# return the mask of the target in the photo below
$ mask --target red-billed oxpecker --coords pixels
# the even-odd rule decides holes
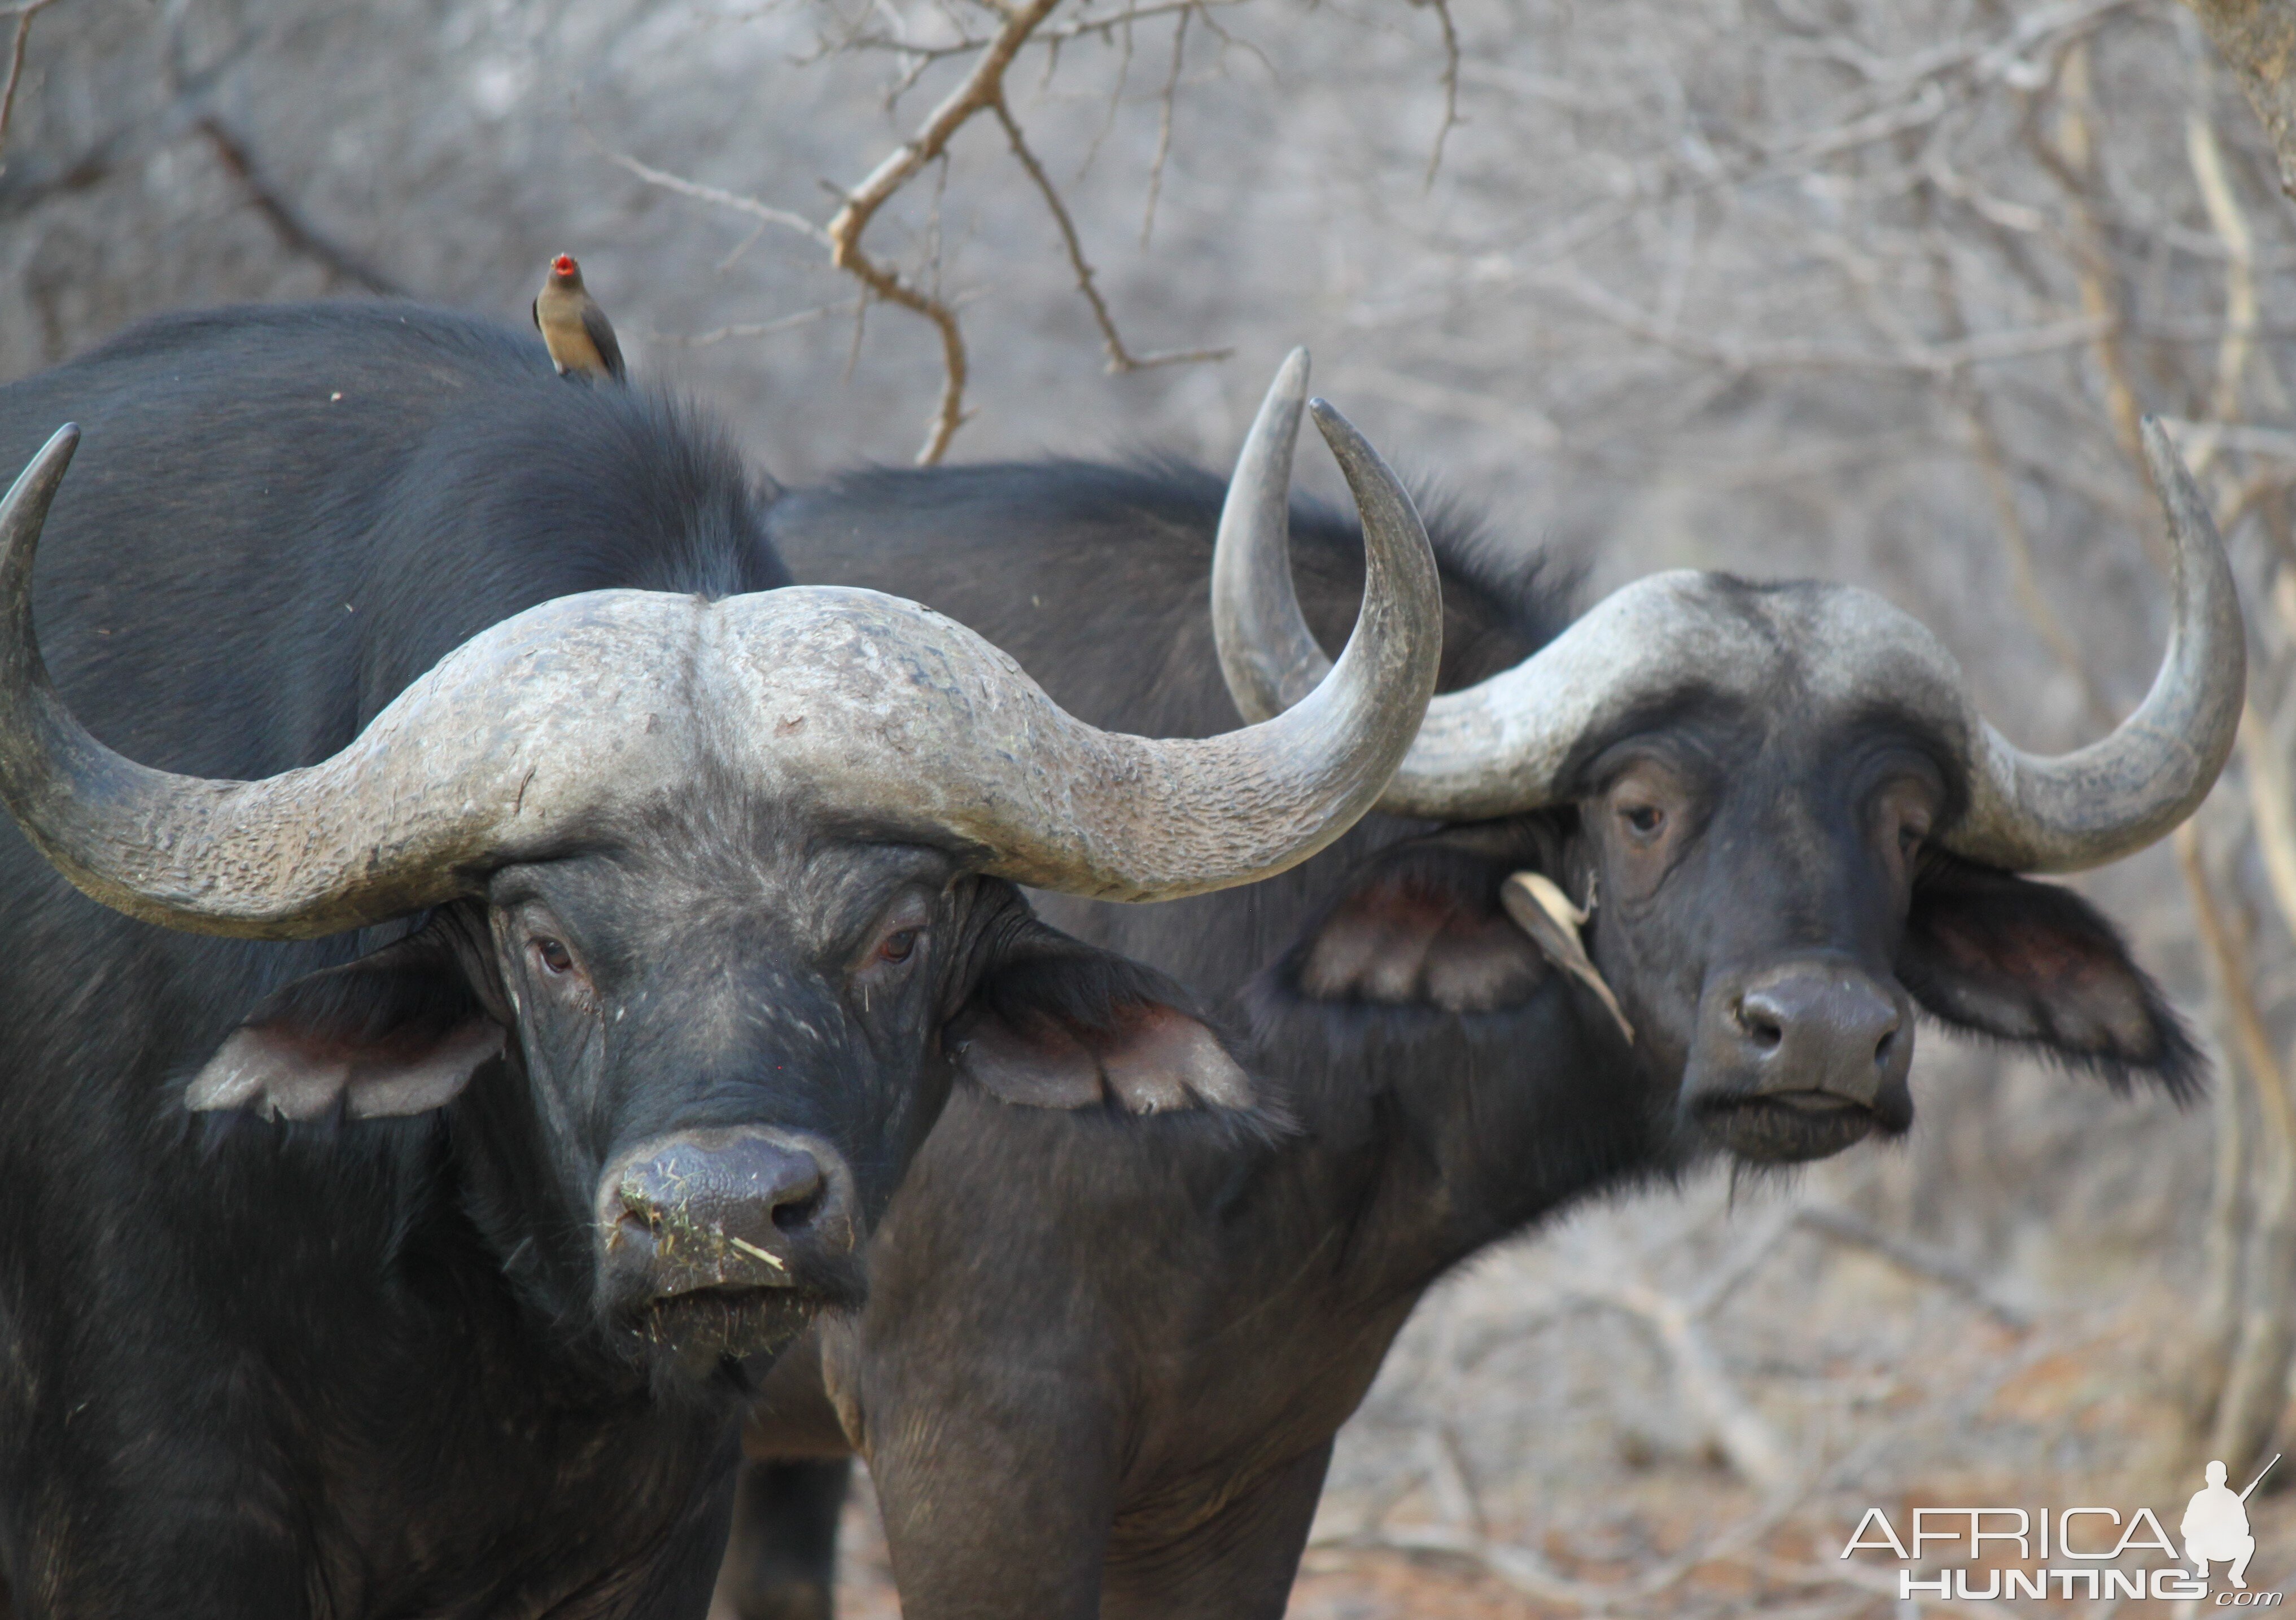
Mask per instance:
[[[571,255],[561,253],[551,261],[543,287],[532,304],[531,314],[559,374],[627,380],[625,364],[614,331],[603,309],[585,287],[578,263]]]

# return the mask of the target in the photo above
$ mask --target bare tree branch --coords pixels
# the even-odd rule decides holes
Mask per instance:
[[[2123,455],[2133,467],[2144,466],[2138,405],[2124,346],[2124,319],[2109,239],[2098,206],[2100,182],[2092,119],[2094,98],[2087,40],[2080,39],[2065,52],[2060,75],[2062,91],[2058,135],[2054,139],[2028,119],[2028,147],[2065,192],[2079,228],[2073,255],[2084,315],[2095,326],[2095,350],[2104,380],[2109,419]],[[2165,575],[2170,570],[2166,539],[2144,530],[2153,560]]]
[[[2255,1140],[2257,1190],[2246,1274],[2246,1297],[2209,1438],[2209,1454],[2243,1469],[2260,1453],[2285,1405],[2289,1364],[2296,1356],[2296,1322],[2291,1322],[2292,1278],[2296,1278],[2296,1101],[2254,995],[2248,954],[2216,902],[2202,858],[2198,830],[2190,821],[2177,830],[2173,840],[2212,977],[2230,1016],[2238,1074],[2249,1082],[2261,1127]]]
[[[1003,76],[1019,49],[1061,0],[1022,0],[1004,11],[1007,22],[983,51],[969,74],[932,112],[915,134],[850,192],[825,230],[833,264],[858,279],[882,299],[903,306],[934,323],[943,348],[944,388],[917,461],[922,465],[939,462],[964,418],[964,394],[969,364],[963,333],[953,307],[874,259],[862,248],[862,238],[874,215],[924,166],[941,156],[955,132],[980,111],[1003,105]]]
[[[2242,387],[2259,320],[2254,271],[2254,236],[2233,187],[2215,132],[2199,111],[2189,111],[2185,123],[2188,160],[2213,229],[2226,250],[2226,317],[2210,412],[2218,420],[2233,420],[2240,415]],[[2193,467],[2197,477],[2207,470],[2204,459]]]
[[[1793,1484],[1797,1471],[1784,1440],[1730,1379],[1690,1304],[1632,1277],[1583,1290],[1587,1302],[1618,1310],[1644,1329],[1669,1362],[1679,1397],[1702,1428],[1718,1456],[1742,1478],[1766,1494],[1779,1494]]]
[[[697,348],[710,347],[730,340],[763,338],[816,323],[831,316],[854,313],[860,307],[861,300],[844,300],[834,304],[821,306],[766,322],[728,324],[697,333],[685,334],[649,331],[641,334],[650,342],[673,348]]]
[[[1169,152],[1177,94],[1183,68],[1187,29],[1193,12],[1183,8],[1176,23],[1169,69],[1161,94],[1158,142],[1151,169],[1140,240],[1143,250],[1149,246],[1165,167]]]
[[[1841,1207],[1811,1205],[1795,1211],[1797,1222],[1810,1231],[1874,1253],[1908,1273],[1939,1284],[1965,1298],[2005,1328],[2017,1332],[2029,1331],[2034,1325],[2030,1315],[1998,1297],[1987,1279],[1956,1256],[1887,1231],[1856,1212]]]
[[[1028,44],[1042,44],[1054,50],[1071,41],[1096,36],[1106,37],[1158,17],[1179,14],[1202,14],[1209,26],[1210,11],[1250,4],[1251,0],[1162,0],[1159,3],[1134,7],[1110,16],[1077,20],[1057,29],[1040,29],[1032,35]],[[840,43],[839,48],[866,49],[915,58],[929,62],[969,54],[988,48],[993,38],[966,36],[952,42],[928,45],[906,40],[891,35],[864,35]]]
[[[955,132],[983,111],[992,114],[1005,133],[1011,149],[1053,215],[1077,283],[1103,337],[1110,371],[1119,372],[1223,357],[1226,349],[1135,355],[1124,342],[1096,283],[1071,214],[1009,110],[1004,93],[1004,73],[1062,0],[1025,0],[997,7],[1005,22],[994,37],[981,43],[972,70],[906,142],[840,199],[840,206],[825,227],[762,201],[693,181],[592,143],[606,159],[650,184],[746,216],[760,225],[793,230],[829,250],[832,265],[860,282],[869,293],[930,320],[940,338],[945,379],[918,460],[921,465],[939,462],[964,418],[969,356],[955,306],[924,281],[905,275],[865,251],[862,240],[875,215],[927,166],[943,160]],[[1052,40],[1128,26],[1140,16],[1177,12],[1181,38],[1198,0],[1076,22],[1043,38]],[[688,341],[715,341],[730,336],[760,336],[815,317],[810,314],[777,322],[723,328]],[[890,42],[928,62],[964,47],[911,47]],[[1203,4],[1240,4],[1242,0],[1200,0]]]
[[[335,279],[348,282],[382,296],[406,296],[404,288],[357,254],[338,243],[309,220],[270,182],[246,145],[213,115],[205,115],[195,125],[227,172],[239,183],[256,209],[288,250],[316,262]]]
[[[605,159],[651,185],[752,217],[761,228],[771,226],[792,231],[825,248],[832,245],[824,229],[804,217],[751,198],[693,181],[649,165],[627,154],[614,151],[599,143],[585,122],[582,127],[594,149]]]
[[[2282,190],[2296,199],[2296,4],[2289,0],[2184,0],[2202,23],[2218,50],[2234,68],[2249,102],[2264,127],[2277,160]]]
[[[1440,167],[1448,134],[1460,121],[1457,110],[1461,53],[1456,24],[1447,0],[1410,0],[1414,5],[1434,10],[1440,25],[1445,52],[1445,67],[1440,79],[1444,96],[1444,112],[1432,147],[1423,185],[1431,188]]]
[[[1125,372],[1166,365],[1219,359],[1233,352],[1227,349],[1175,352],[1136,356],[1128,351],[1095,282],[1095,271],[1084,255],[1080,240],[1070,213],[1042,166],[1027,143],[1019,126],[1000,97],[990,108],[1006,133],[1014,154],[1039,190],[1058,226],[1078,289],[1088,305],[1103,337],[1110,372]]]
[[[2097,341],[2106,327],[2087,315],[2033,326],[1980,332],[1960,340],[1901,346],[1893,351],[1816,342],[1750,342],[1730,334],[1673,330],[1612,290],[1571,273],[1538,268],[1523,278],[1567,297],[1628,334],[1692,358],[1735,371],[1780,369],[1901,371],[1947,380],[1965,368],[2057,350],[2085,348]]]
[[[24,4],[0,10],[0,15],[13,15],[15,20],[4,81],[0,83],[0,174],[5,174],[5,150],[16,100],[26,61],[29,36],[34,18],[56,0],[25,0]]]
[[[2108,730],[2115,718],[2078,642],[2065,626],[2048,593],[2042,588],[2033,545],[2019,502],[2017,486],[1989,397],[1962,371],[1948,379],[1947,394],[1958,404],[1972,449],[1991,499],[2010,569],[2013,593],[2035,632],[2077,683],[2090,719]],[[1932,230],[1925,233],[1931,285],[1948,340],[1966,342],[1970,327],[1952,253]],[[1925,192],[1922,200],[1925,218],[1931,214],[1931,199]]]

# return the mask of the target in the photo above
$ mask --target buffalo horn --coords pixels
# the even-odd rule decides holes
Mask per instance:
[[[1979,713],[1964,675],[1924,626],[1874,595],[1840,585],[1780,587],[1763,626],[1751,629],[1745,591],[1718,576],[1676,570],[1623,586],[1523,663],[1463,691],[1438,695],[1379,807],[1394,814],[1464,821],[1521,813],[1554,801],[1575,746],[1599,725],[1669,690],[1771,667],[1782,641],[1812,663],[1814,685],[1915,702],[1961,752],[1967,810],[1938,835],[1953,853],[2009,871],[2067,871],[2103,864],[2154,841],[2190,814],[2212,786],[2232,749],[2244,694],[2246,653],[2243,621],[2228,562],[2206,505],[2163,428],[2148,419],[2143,438],[2173,540],[2174,572],[2169,645],[2148,697],[2110,736],[2066,756],[2036,756],[2015,749]],[[1313,687],[1326,666],[1292,590],[1288,553],[1290,447],[1307,381],[1307,355],[1296,350],[1279,372],[1247,439],[1223,511],[1213,571],[1213,615],[1223,672],[1243,717],[1261,721]]]
[[[1061,892],[1139,902],[1252,882],[1300,862],[1338,837],[1373,805],[1418,727],[1439,659],[1439,585],[1424,531],[1397,479],[1352,428],[1326,408],[1316,417],[1357,495],[1371,556],[1365,613],[1331,677],[1279,719],[1208,740],[1151,740],[1095,730],[1060,709],[1008,656],[931,610],[868,591],[801,586],[720,600],[616,589],[553,600],[492,626],[443,658],[332,758],[255,781],[218,781],[160,772],[122,758],[78,725],[51,683],[33,629],[30,582],[40,529],[79,437],[70,425],[54,435],[0,500],[0,796],[45,856],[93,898],[140,919],[198,932],[275,938],[314,937],[399,916],[479,888],[492,867],[608,842],[658,806],[729,778],[968,851],[976,869]]]

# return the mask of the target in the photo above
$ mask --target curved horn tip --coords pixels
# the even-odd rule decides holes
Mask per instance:
[[[19,473],[0,499],[0,573],[5,573],[5,589],[12,601],[29,590],[31,560],[51,505],[80,439],[80,430],[69,421],[58,429]]]
[[[2140,416],[2140,435],[2145,449],[2157,468],[2172,458],[2181,462],[2181,456],[2177,453],[2174,440],[2160,416],[2148,413]]]
[[[1420,544],[1425,547],[1423,522],[1405,485],[1370,441],[1343,414],[1325,400],[1318,397],[1308,401],[1308,409],[1360,503],[1374,488],[1383,487],[1389,497],[1401,504],[1409,527],[1422,531]],[[1369,475],[1370,486],[1357,484],[1358,471]]]
[[[1319,396],[1307,401],[1307,407],[1328,442],[1332,443],[1335,448],[1342,437],[1363,442],[1363,436],[1345,416],[1325,398]]]
[[[1350,454],[1376,468],[1384,479],[1397,482],[1391,470],[1368,438],[1339,410],[1319,396],[1309,400],[1307,407],[1333,454],[1345,469]]]
[[[43,508],[73,457],[82,434],[77,424],[66,421],[53,433],[12,481],[5,498],[12,510],[20,493],[33,492]]]
[[[2172,538],[2183,541],[2185,528],[2205,524],[2205,532],[2214,537],[2214,518],[2172,436],[2159,418],[2148,414],[2140,420],[2140,433],[2156,491],[2171,522]]]
[[[1305,346],[1298,346],[1290,350],[1279,366],[1268,391],[1270,397],[1283,396],[1296,399],[1305,395],[1310,371],[1310,354]]]

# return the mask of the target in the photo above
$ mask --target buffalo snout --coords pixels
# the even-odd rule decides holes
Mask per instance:
[[[857,1298],[858,1207],[851,1170],[835,1149],[818,1138],[772,1128],[748,1125],[683,1131],[648,1143],[606,1171],[599,1199],[607,1297],[619,1313],[654,1338],[744,1355],[792,1334],[813,1308]]]
[[[1907,1079],[1914,1043],[1912,1008],[1905,993],[1844,961],[1814,960],[1772,965],[1749,972],[1720,976],[1702,995],[1683,1095],[1687,1108],[1729,1150],[1747,1158],[1784,1162],[1821,1158],[1841,1150],[1878,1129],[1886,1134],[1900,1133],[1910,1125],[1913,1111]]]

